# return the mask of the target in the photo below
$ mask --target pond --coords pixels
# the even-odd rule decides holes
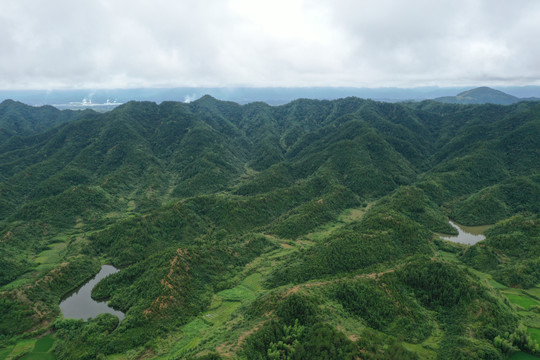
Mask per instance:
[[[95,317],[103,313],[109,313],[117,316],[121,322],[125,315],[123,312],[115,310],[108,306],[107,301],[98,302],[91,298],[91,292],[94,286],[102,279],[111,274],[120,271],[111,265],[103,265],[99,273],[75,292],[61,302],[59,306],[65,318],[73,318],[85,320]]]
[[[441,236],[442,239],[458,243],[473,245],[476,243],[485,239],[483,233],[491,225],[477,226],[462,226],[450,221],[450,223],[458,232],[458,236]]]

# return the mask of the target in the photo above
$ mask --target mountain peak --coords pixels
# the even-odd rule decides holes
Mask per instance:
[[[6,99],[0,103],[0,106],[18,106],[22,105],[27,106],[26,104],[21,103],[21,102],[10,99]]]
[[[201,103],[208,102],[217,102],[218,100],[212,96],[208,94],[205,94],[205,95],[194,101],[195,102]]]
[[[455,96],[442,97],[434,99],[436,101],[448,103],[467,104],[483,104],[487,103],[503,105],[509,105],[521,101],[521,99],[498,90],[487,87],[484,86],[468,90],[460,93]]]
[[[495,89],[488,87],[483,86],[485,87],[480,87],[472,89],[460,93],[456,96],[467,97],[492,96],[496,96],[509,97],[514,99],[518,99],[518,98]]]

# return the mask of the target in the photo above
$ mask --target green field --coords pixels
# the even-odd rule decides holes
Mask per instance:
[[[38,352],[42,353],[47,352],[51,349],[55,341],[55,339],[49,335],[47,335],[37,340],[34,348],[33,352]]]
[[[526,293],[527,293],[533,296],[531,297],[535,297],[539,299],[540,299],[540,289],[539,287],[535,287],[527,290],[526,289]]]
[[[41,271],[45,271],[50,269],[60,262],[61,258],[61,252],[66,246],[66,242],[55,243],[50,245],[48,250],[43,251],[36,257],[35,261],[38,265],[37,270]]]
[[[6,349],[0,350],[0,360],[6,360],[18,359],[25,360],[55,360],[54,355],[50,351],[55,341],[54,337],[47,335],[37,340],[34,339],[30,340],[24,340],[20,341],[14,346]]]
[[[529,327],[527,330],[533,339],[537,341],[536,342],[540,344],[540,329],[536,328]]]
[[[482,272],[472,268],[470,268],[470,271],[476,275],[483,281],[493,287],[493,288],[501,290],[508,289],[508,287],[498,282],[493,279],[492,275]]]
[[[533,298],[523,293],[521,290],[508,288],[501,292],[513,303],[526,310],[530,309],[531,306],[539,306],[540,302]]]
[[[0,359],[4,360],[5,359],[9,356],[11,352],[11,348],[7,348],[3,349],[0,349]]]
[[[7,348],[10,350],[5,357],[5,359],[16,359],[20,358],[26,354],[30,353],[32,350],[36,341],[35,339],[30,339],[32,340],[24,340],[20,341],[14,346],[11,349]]]
[[[35,353],[33,352],[20,359],[23,360],[54,360],[56,359],[52,353]]]
[[[509,359],[510,360],[536,360],[540,359],[540,357],[537,357],[526,353],[520,352],[516,352],[518,353],[514,353]]]

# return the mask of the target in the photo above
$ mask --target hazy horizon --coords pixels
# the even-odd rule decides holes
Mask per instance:
[[[281,105],[299,98],[306,98],[324,100],[332,100],[352,96],[379,101],[397,102],[410,100],[417,101],[446,96],[453,96],[463,91],[470,90],[470,87],[445,87],[389,88],[314,87],[258,87],[182,88],[173,88],[110,89],[39,90],[0,90],[0,102],[9,99],[22,102],[32,106],[51,105],[61,108],[80,108],[113,107],[131,100],[160,102],[169,101],[192,102],[205,95],[210,95],[220,100],[236,102],[242,104],[260,101],[273,105]],[[523,87],[492,87],[508,94],[521,98],[540,97],[540,86],[527,86]]]

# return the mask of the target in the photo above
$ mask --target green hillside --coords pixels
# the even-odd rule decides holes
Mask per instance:
[[[540,104],[528,101],[509,105],[458,105],[433,101],[393,104],[353,98],[325,101],[300,99],[279,107],[260,103],[240,105],[206,96],[191,103],[128,102],[107,113],[60,111],[50,107],[34,108],[8,100],[0,106],[0,360],[41,356],[58,359],[503,359],[517,352],[540,356],[537,337],[540,326],[540,253],[538,221],[540,198]],[[101,264],[112,264],[121,270],[96,284],[91,295],[126,314],[122,321],[108,313],[87,321],[63,318],[59,306],[60,300],[98,273]],[[491,225],[484,241],[470,247],[441,240],[439,234],[456,234],[448,219],[463,225]]]
[[[3,143],[13,137],[24,137],[38,134],[63,123],[77,119],[83,116],[90,116],[93,112],[89,110],[81,112],[67,111],[61,111],[51,106],[45,106],[37,108],[30,107],[22,103],[9,100],[5,100],[0,105],[0,142]]]

